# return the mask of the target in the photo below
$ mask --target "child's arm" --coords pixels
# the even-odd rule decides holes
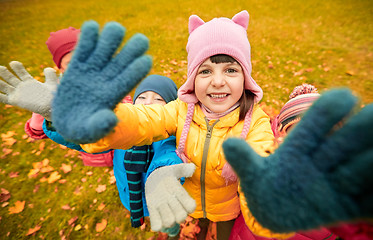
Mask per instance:
[[[258,106],[255,106],[254,109],[251,122],[252,122],[250,130],[246,140],[255,151],[255,152],[261,156],[268,156],[270,151],[273,151],[274,138],[270,123],[270,119],[266,113]],[[252,233],[259,236],[268,238],[285,239],[292,237],[295,233],[286,233],[284,234],[272,232],[272,231],[262,226],[255,218],[251,213],[248,207],[244,194],[239,187],[241,211],[243,215],[246,224]]]
[[[184,189],[181,184],[183,183],[185,177],[189,177],[193,174],[195,167],[193,164],[183,164],[182,160],[177,155],[175,151],[176,147],[176,138],[172,136],[167,139],[153,143],[154,155],[146,175],[145,194],[147,201],[147,205],[151,222],[151,226],[154,231],[158,231],[167,232],[171,230],[175,231],[175,229],[179,223],[183,222],[189,213],[193,212],[195,208],[195,202]]]
[[[92,144],[85,144],[81,145],[84,150],[88,152],[98,152],[110,149],[127,149],[133,146],[149,145],[162,139],[166,139],[171,135],[175,135],[177,126],[176,125],[178,113],[177,112],[183,102],[177,100],[169,103],[164,106],[158,104],[148,105],[144,105],[118,104],[115,113],[119,121],[117,125],[109,135]]]
[[[24,130],[28,136],[34,139],[43,139],[48,138],[46,134],[44,133],[43,128],[44,117],[39,114],[35,113],[33,113],[32,116],[25,124]]]
[[[310,108],[302,119],[293,129],[279,148],[271,155],[265,158],[258,156],[244,141],[237,139],[229,139],[223,145],[225,156],[237,173],[250,210],[257,220],[265,227],[277,232],[288,232],[307,229],[313,229],[320,226],[334,224],[340,221],[352,221],[356,219],[373,218],[372,204],[373,200],[373,176],[371,171],[373,167],[373,129],[371,125],[373,117],[373,104],[368,105],[355,115],[351,114],[358,100],[345,88],[324,93]]]
[[[151,173],[156,169],[160,167],[178,164],[184,163],[182,161],[177,155],[175,151],[176,149],[176,140],[175,136],[172,136],[168,138],[167,139],[156,142],[154,142],[152,146],[153,146],[154,154],[153,158],[146,173],[146,178],[148,178]]]

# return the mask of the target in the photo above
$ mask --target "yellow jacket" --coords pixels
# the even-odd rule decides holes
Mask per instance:
[[[239,115],[239,108],[218,120],[212,120],[207,123],[201,109],[197,103],[195,107],[193,116],[186,142],[185,151],[191,162],[196,165],[196,169],[192,177],[187,178],[183,186],[196,201],[197,206],[195,212],[189,215],[195,218],[205,217],[214,222],[231,220],[237,217],[240,211],[240,202],[238,192],[238,182],[227,183],[221,175],[223,167],[226,162],[221,145],[226,138],[234,136],[238,138],[243,128],[244,121],[238,121]],[[95,143],[82,145],[83,149],[88,152],[99,152],[111,149],[127,149],[135,145],[145,145],[175,135],[178,145],[185,121],[187,110],[187,104],[178,99],[163,106],[159,105],[140,105],[122,104],[118,105],[116,112],[119,122],[112,133]],[[256,150],[258,154],[265,155],[266,150],[273,146],[273,135],[268,117],[258,106],[254,106],[250,128],[246,141]],[[208,129],[212,130],[211,137],[207,137]],[[247,206],[243,206],[248,211]]]

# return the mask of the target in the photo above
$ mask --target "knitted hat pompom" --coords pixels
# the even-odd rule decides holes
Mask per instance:
[[[299,122],[302,116],[308,109],[312,104],[312,103],[318,99],[320,95],[318,92],[316,87],[310,84],[304,83],[294,88],[294,89],[289,96],[289,101],[285,103],[280,112],[278,116],[272,121],[271,126],[274,134],[276,138],[278,138],[286,135],[288,130],[295,124]]]
[[[294,88],[292,92],[289,96],[289,99],[292,99],[298,96],[303,94],[314,93],[318,93],[318,91],[316,87],[310,84],[303,83],[303,84]]]

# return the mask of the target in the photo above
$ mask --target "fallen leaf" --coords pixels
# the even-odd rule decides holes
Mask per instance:
[[[12,146],[15,142],[16,144],[17,140],[11,137],[7,137],[9,138],[2,138],[3,142],[3,144],[7,146]]]
[[[10,154],[10,152],[11,154],[13,150],[12,149],[4,148],[3,147],[3,151],[4,155],[3,153],[2,158],[6,157],[5,156]]]
[[[96,191],[96,192],[100,193],[105,191],[106,189],[106,185],[97,185],[99,186],[95,189]]]
[[[145,223],[141,225],[140,229],[143,231],[146,229],[146,223]]]
[[[195,239],[197,233],[198,234],[200,232],[200,228],[198,225],[198,221],[190,221],[190,222],[186,220],[182,227],[181,226],[180,237],[187,239]]]
[[[106,219],[102,219],[102,220],[101,222],[96,224],[96,230],[97,232],[101,232],[105,229],[107,225],[107,221]]]
[[[49,164],[49,159],[46,158],[42,160],[42,165],[44,166],[48,166]]]
[[[7,190],[3,188],[1,188],[0,201],[1,202],[5,202],[10,199],[11,195],[8,190]]]
[[[78,216],[77,216],[73,218],[71,218],[68,222],[68,224],[71,225],[78,219]]]
[[[1,135],[1,137],[2,139],[9,138],[15,135],[15,131],[8,131],[8,132],[4,134],[3,132]]]
[[[40,225],[36,225],[34,228],[30,228],[27,233],[26,236],[32,235],[33,234],[42,228],[41,227]]]
[[[100,211],[104,209],[105,208],[105,204],[103,203],[102,203],[98,206],[98,210],[100,210]]]
[[[24,210],[25,202],[26,201],[17,201],[16,203],[15,201],[15,206],[13,207],[9,207],[9,214],[13,214],[22,212]]]
[[[40,170],[41,173],[45,173],[53,171],[55,169],[51,166],[44,166],[46,167],[42,167]]]
[[[76,195],[81,195],[81,191],[80,193],[81,187],[77,186],[79,187],[76,187],[73,193]]]
[[[48,183],[52,183],[56,181],[61,178],[61,175],[56,171],[52,173],[51,174],[48,179]]]
[[[67,203],[65,206],[64,204],[61,208],[64,210],[70,210],[71,208]]]
[[[39,151],[43,151],[45,147],[45,143],[43,140],[39,145]]]
[[[76,231],[78,231],[82,229],[82,227],[79,223],[74,229]]]
[[[92,173],[94,172],[90,171],[86,173],[86,175],[91,176],[94,174]]]
[[[67,180],[66,179],[62,179],[58,181],[60,182],[59,183],[63,184],[67,182]]]
[[[67,158],[71,158],[76,156],[80,153],[77,151],[72,149],[68,149],[67,154],[66,153],[64,157]]]
[[[37,184],[37,186],[36,184],[34,190],[33,188],[33,193],[39,192],[38,191],[40,187],[41,186]]]
[[[67,173],[71,171],[72,169],[71,165],[69,165],[62,163],[61,167],[59,168],[65,173]]]
[[[355,73],[353,71],[349,70],[345,72],[347,73],[346,74],[350,76],[353,76]]]
[[[116,179],[115,176],[110,176],[109,180],[109,184],[111,184],[111,185],[116,183]]]
[[[31,169],[29,173],[28,174],[29,179],[30,178],[34,178],[37,177],[38,174],[40,170],[38,169]]]
[[[44,176],[38,180],[41,182],[46,182],[49,180]]]
[[[15,178],[19,176],[19,172],[12,172],[10,173],[9,174],[10,179],[11,178]]]
[[[43,167],[43,163],[41,162],[33,162],[32,165],[33,165],[33,169],[39,169],[39,170]]]

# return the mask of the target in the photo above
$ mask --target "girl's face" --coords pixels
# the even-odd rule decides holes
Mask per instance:
[[[141,93],[136,99],[134,103],[135,104],[141,104],[145,105],[156,104],[165,105],[166,103],[164,99],[158,94],[152,91],[148,91]]]
[[[236,103],[238,102],[242,95],[244,90],[244,75],[243,70],[239,63],[235,62],[233,63],[229,62],[225,63],[212,63],[208,57],[199,67],[195,80],[195,94],[199,101],[209,109],[215,113],[222,113],[226,111]]]
[[[71,60],[73,52],[70,52],[68,53],[62,57],[60,65],[60,67],[61,65],[60,70],[63,74],[65,70],[66,72],[67,67]]]

